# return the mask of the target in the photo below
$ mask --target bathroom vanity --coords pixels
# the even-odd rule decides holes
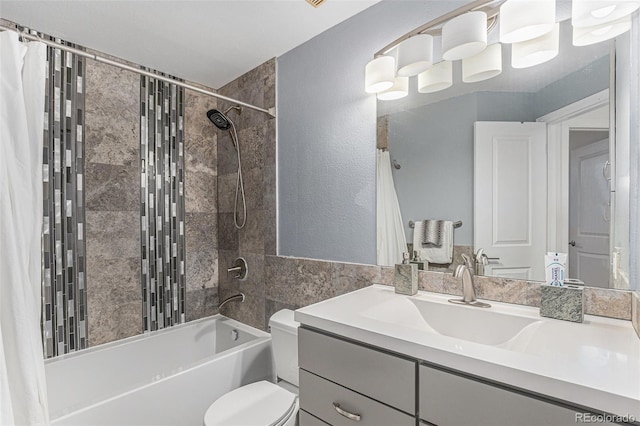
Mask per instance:
[[[640,421],[640,343],[629,322],[586,316],[583,325],[539,317],[538,309],[494,302],[489,310],[447,303],[449,296],[423,292],[415,296],[396,295],[392,287],[374,285],[296,311],[296,320],[300,322],[299,347],[301,425],[417,425],[571,425],[597,421],[601,424],[613,424],[629,420]]]

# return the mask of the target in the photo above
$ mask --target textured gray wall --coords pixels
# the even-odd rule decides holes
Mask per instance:
[[[536,94],[534,115],[538,118],[562,107],[609,88],[610,60],[609,55],[596,60],[588,66],[578,71],[574,72],[559,80],[543,88]]]
[[[376,98],[364,92],[364,68],[375,52],[391,41],[421,24],[459,6],[465,2],[441,1],[426,2],[406,1],[383,1],[336,26],[278,58],[278,166],[279,254],[322,259],[376,264],[375,183],[376,113]]]

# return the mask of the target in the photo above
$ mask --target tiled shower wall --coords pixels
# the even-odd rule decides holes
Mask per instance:
[[[142,314],[140,240],[140,135],[140,75],[94,61],[88,60],[86,75],[86,191],[87,287],[89,334],[89,345],[93,346],[142,333]],[[206,117],[206,111],[216,104],[212,98],[187,90],[185,102],[185,230],[187,239],[186,272],[187,291],[186,300],[187,321],[213,314],[217,306],[217,244],[216,207],[217,203],[216,180],[217,166],[216,137],[214,129]]]
[[[247,300],[243,303],[231,303],[223,308],[223,314],[260,328],[264,328],[266,314],[265,309],[265,255],[276,255],[276,165],[276,120],[260,112],[244,109],[240,114],[232,110],[227,114],[235,123],[240,144],[247,208],[247,221],[245,227],[239,230],[235,228],[233,217],[237,171],[236,153],[229,132],[217,131],[218,145],[218,222],[220,301],[242,290]],[[275,107],[275,59],[271,59],[220,89],[221,94],[268,109]],[[249,271],[248,279],[242,282],[227,277],[227,269],[239,255],[247,260]],[[218,102],[219,109],[223,111],[232,104],[224,102]],[[237,213],[241,218],[241,209]]]
[[[87,289],[89,332],[89,345],[92,346],[142,333],[140,271],[140,217],[139,196],[140,192],[139,143],[140,112],[139,99],[139,75],[91,60],[87,60],[86,78],[85,141]]]
[[[185,212],[186,256],[186,304],[185,308],[187,321],[200,318],[217,313],[218,299],[218,271],[217,170],[217,143],[218,139],[215,126],[208,120],[206,113],[209,109],[216,108],[216,99],[187,89],[185,103]]]

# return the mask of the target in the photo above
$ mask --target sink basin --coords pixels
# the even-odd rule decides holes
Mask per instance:
[[[374,303],[362,310],[357,314],[365,319],[426,333],[431,333],[463,340],[470,342],[501,347],[505,349],[516,350],[512,348],[517,336],[531,337],[542,323],[540,317],[520,313],[517,307],[504,308],[500,306],[495,306],[487,309],[465,305],[454,304],[448,302],[449,296],[439,295],[419,296],[392,297],[378,303]]]
[[[452,304],[414,298],[407,298],[418,311],[420,315],[429,327],[439,334],[472,342],[490,345],[502,345],[515,337],[528,327],[541,321],[537,319],[509,314],[493,310]]]

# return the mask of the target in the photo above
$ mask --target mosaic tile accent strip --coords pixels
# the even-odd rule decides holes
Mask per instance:
[[[84,78],[85,62],[83,58],[54,48],[47,48],[47,68],[43,158],[43,201],[44,219],[42,241],[42,287],[43,307],[42,324],[44,353],[47,358],[86,348],[88,334],[86,308],[87,304],[85,274],[86,267],[84,230],[85,212],[83,176],[84,172]]]
[[[143,330],[147,332],[185,322],[185,243],[184,220],[185,215],[184,196],[184,89],[158,80],[141,76],[141,130],[140,134],[141,148],[141,215]]]

